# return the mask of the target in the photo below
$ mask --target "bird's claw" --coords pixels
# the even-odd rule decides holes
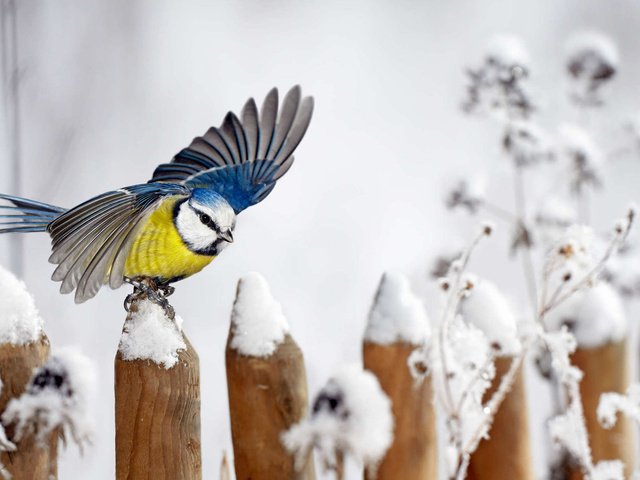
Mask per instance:
[[[134,291],[125,298],[124,307],[127,312],[130,312],[134,306],[138,301],[146,298],[155,303],[164,309],[165,313],[169,319],[175,320],[175,310],[170,304],[166,297],[170,296],[175,291],[174,287],[167,285],[157,285],[152,279],[145,277],[141,278],[131,279],[128,278],[124,280],[134,287]]]

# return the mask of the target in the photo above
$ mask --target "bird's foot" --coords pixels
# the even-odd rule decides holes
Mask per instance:
[[[133,279],[127,278],[124,280],[134,287],[134,291],[125,298],[124,307],[127,312],[130,312],[136,303],[141,300],[146,298],[155,303],[164,309],[165,313],[170,320],[175,320],[175,310],[170,304],[166,297],[170,296],[176,289],[168,285],[157,285],[153,279],[146,277],[141,277]]]

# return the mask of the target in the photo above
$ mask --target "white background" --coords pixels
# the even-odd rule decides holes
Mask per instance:
[[[496,203],[511,199],[508,164],[499,157],[496,132],[484,121],[463,116],[459,108],[464,88],[463,67],[478,58],[485,40],[496,31],[520,34],[531,51],[534,87],[547,125],[554,127],[561,118],[578,118],[563,99],[561,46],[573,30],[593,26],[612,36],[621,48],[622,68],[603,127],[613,129],[617,120],[640,109],[637,28],[640,23],[640,3],[628,1],[399,1],[307,2],[285,1],[182,2],[112,1],[18,1],[19,56],[21,69],[23,176],[21,195],[68,207],[106,190],[147,181],[156,165],[166,160],[213,124],[219,124],[228,108],[238,111],[249,95],[261,99],[273,85],[284,91],[297,82],[316,99],[316,113],[291,170],[265,202],[241,214],[233,245],[203,273],[179,283],[172,302],[185,321],[185,329],[200,356],[202,388],[202,437],[204,478],[215,479],[222,449],[231,449],[223,355],[236,280],[251,269],[262,273],[283,305],[293,333],[305,353],[311,392],[316,391],[338,365],[359,360],[361,336],[373,293],[384,269],[398,269],[420,282],[439,248],[465,237],[476,228],[476,220],[446,212],[442,206],[443,187],[461,172],[494,171],[490,189]],[[25,280],[35,295],[54,346],[77,344],[95,361],[99,372],[95,443],[81,459],[72,446],[60,459],[60,479],[111,479],[114,474],[113,361],[124,317],[122,301],[127,291],[103,291],[89,303],[76,306],[71,296],[60,296],[50,279],[49,240],[42,234],[26,238]],[[617,162],[607,179],[609,190],[593,203],[598,226],[608,226],[638,192],[640,162],[635,158]],[[503,286],[516,305],[525,305],[518,267],[505,259],[507,236],[501,235],[483,247],[473,269]],[[8,147],[0,158],[0,188],[13,190],[7,183]],[[535,453],[538,469],[543,472],[544,447],[540,436]],[[531,390],[536,405],[546,405],[542,389]],[[0,239],[0,261],[8,261],[6,239]],[[533,422],[542,423],[545,408],[535,408]]]

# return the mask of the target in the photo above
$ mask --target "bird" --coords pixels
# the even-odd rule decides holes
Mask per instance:
[[[0,193],[0,233],[47,232],[51,238],[52,252],[48,260],[56,266],[51,280],[61,282],[60,293],[67,294],[75,291],[75,303],[82,303],[94,297],[104,285],[116,290],[126,282],[134,286],[134,294],[144,294],[166,308],[170,307],[165,297],[174,292],[173,283],[196,274],[208,265],[232,242],[238,214],[265,199],[294,162],[293,154],[307,131],[314,109],[313,96],[302,97],[298,84],[288,91],[280,103],[277,88],[269,90],[259,110],[253,97],[245,103],[239,116],[229,111],[219,127],[212,127],[175,155],[170,162],[159,165],[148,182],[119,188],[96,196],[70,209]]]

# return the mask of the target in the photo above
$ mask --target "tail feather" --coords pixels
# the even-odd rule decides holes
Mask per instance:
[[[56,218],[66,211],[66,209],[36,201],[4,194],[0,194],[0,199],[10,203],[9,205],[4,204],[0,204],[0,234],[18,232],[24,233],[31,232],[41,232],[46,231],[49,224]]]

